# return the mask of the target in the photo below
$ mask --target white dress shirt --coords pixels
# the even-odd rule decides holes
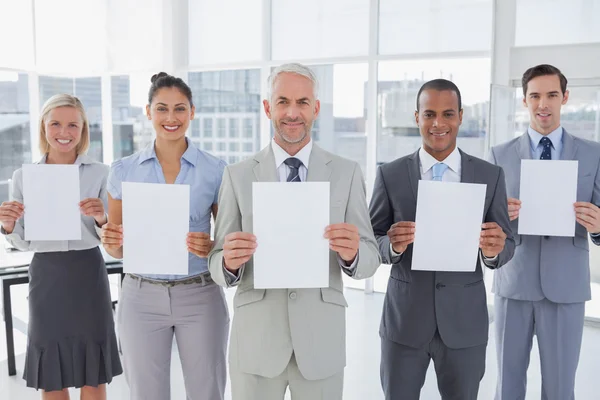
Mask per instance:
[[[461,166],[462,158],[457,146],[443,161],[439,161],[427,152],[421,147],[419,151],[419,159],[421,180],[433,181],[433,166],[439,162],[446,164],[448,168],[444,173],[442,177],[442,182],[461,182]],[[498,256],[490,258],[483,255],[483,260],[486,265],[494,266]],[[390,246],[391,260],[398,257],[403,253],[396,253],[393,249],[391,242]]]

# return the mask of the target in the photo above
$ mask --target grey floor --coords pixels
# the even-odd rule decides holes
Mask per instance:
[[[348,364],[346,370],[344,400],[374,400],[383,398],[379,383],[379,346],[378,327],[383,301],[383,294],[366,295],[361,291],[346,288],[346,294],[349,304],[347,315],[347,354]],[[25,331],[27,318],[26,286],[14,287],[12,298],[15,310],[15,341],[17,352],[17,367],[18,373],[16,377],[8,377],[7,370],[4,328],[0,334],[0,400],[18,400],[39,399],[40,395],[33,390],[26,388],[21,378],[24,361],[26,337],[21,331]],[[576,399],[581,400],[592,400],[600,398],[595,389],[600,368],[600,329],[585,326],[583,346],[577,378]],[[482,382],[479,398],[486,400],[493,399],[496,371],[493,335],[488,346],[487,372]],[[540,399],[540,388],[541,380],[538,353],[534,342],[534,350],[528,376],[529,386],[527,400]],[[177,351],[174,347],[172,369],[172,399],[185,399],[185,395],[180,365],[177,361]],[[128,390],[124,377],[118,376],[108,388],[108,399],[123,400],[128,399]],[[430,366],[421,398],[425,400],[439,400],[433,367]],[[227,291],[227,297],[231,307],[233,291]],[[73,399],[79,397],[77,391],[73,390]],[[228,393],[226,398],[231,399]]]

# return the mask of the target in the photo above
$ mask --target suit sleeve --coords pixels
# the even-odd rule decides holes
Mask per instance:
[[[392,257],[390,242],[387,232],[394,222],[393,211],[389,201],[388,192],[385,183],[381,167],[379,167],[377,173],[370,205],[370,212],[371,222],[376,240],[377,240],[379,251],[383,263],[388,264],[392,264],[400,262],[402,255]]]
[[[231,287],[237,285],[241,280],[244,270],[243,265],[238,272],[238,279],[233,280],[230,274],[225,270],[223,258],[223,245],[225,236],[230,233],[235,232],[239,232],[242,230],[241,223],[241,215],[230,173],[229,167],[225,167],[218,197],[218,211],[215,223],[215,244],[208,257],[208,265],[213,281],[224,287]]]
[[[373,276],[377,269],[381,264],[381,259],[377,247],[377,243],[375,239],[369,218],[369,213],[366,200],[366,189],[361,170],[358,164],[355,165],[345,217],[345,222],[356,226],[359,230],[360,240],[356,268],[352,269],[341,268],[345,273],[356,279],[363,279]]]
[[[592,203],[600,208],[600,162],[599,162],[597,171],[595,176],[594,187],[592,194],[591,204]],[[590,235],[593,244],[600,247],[600,235]]]
[[[24,218],[22,217],[16,221],[14,228],[11,234],[7,234],[5,230],[2,227],[1,232],[10,244],[20,250],[24,251],[33,250],[31,247],[31,242],[24,239]],[[12,187],[12,196],[11,201],[16,201],[22,204],[24,203],[23,194],[23,184],[22,169],[18,169],[13,174],[11,183]]]
[[[485,222],[496,222],[502,229],[506,235],[505,245],[503,251],[498,255],[498,260],[495,266],[485,264],[491,268],[498,268],[504,265],[513,258],[515,247],[515,242],[511,227],[508,213],[507,198],[506,184],[504,172],[502,168],[500,168],[492,202],[485,217]]]

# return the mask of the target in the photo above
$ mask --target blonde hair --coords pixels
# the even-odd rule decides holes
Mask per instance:
[[[44,104],[42,108],[39,123],[39,149],[41,154],[45,154],[49,152],[50,146],[46,138],[46,134],[45,123],[48,116],[51,111],[57,108],[64,107],[71,107],[77,109],[80,113],[83,123],[81,138],[76,148],[77,154],[82,154],[87,152],[90,144],[89,122],[82,103],[77,97],[69,94],[57,94],[48,99]]]

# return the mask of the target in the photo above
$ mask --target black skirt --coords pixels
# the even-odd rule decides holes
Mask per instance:
[[[49,391],[60,390],[71,387],[96,386],[112,382],[113,377],[122,374],[114,326],[108,279],[105,263],[98,247],[87,250],[60,252],[36,253],[30,265],[28,340],[24,376],[28,387]]]

